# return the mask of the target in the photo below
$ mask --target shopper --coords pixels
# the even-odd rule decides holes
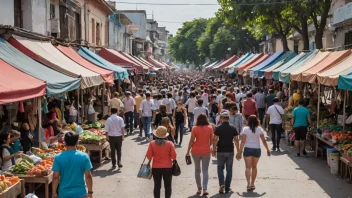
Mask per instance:
[[[112,169],[116,169],[116,153],[114,152],[117,152],[117,164],[119,168],[122,168],[123,166],[121,162],[122,148],[122,143],[124,139],[124,130],[125,124],[123,118],[117,115],[118,111],[116,108],[112,108],[111,111],[112,115],[107,119],[105,126],[105,131],[107,132],[107,136],[106,137],[109,142],[112,161]]]
[[[209,114],[209,119],[211,123],[215,124],[216,122],[216,117],[218,113],[218,103],[217,105],[216,100],[217,96],[215,95],[211,95],[210,101],[208,105],[207,106]]]
[[[143,95],[143,91],[140,89],[139,89],[137,94],[134,99],[135,100],[135,104],[134,119],[134,128],[137,128],[137,124],[139,127],[139,137],[142,137],[142,128],[143,130],[142,120],[140,119],[139,112],[140,107],[141,103],[142,102],[144,98]]]
[[[242,133],[243,126],[244,124],[244,120],[242,114],[238,112],[237,106],[232,106],[230,110],[230,124],[232,124],[236,129],[239,134]]]
[[[252,93],[248,93],[247,96],[247,98],[243,101],[242,108],[242,113],[246,121],[247,121],[248,117],[252,115],[254,115],[258,116],[258,110],[256,102],[254,101],[252,97]]]
[[[183,138],[184,126],[186,122],[187,116],[187,111],[183,106],[182,100],[177,102],[177,106],[174,110],[173,115],[176,130],[175,139],[175,143],[178,144],[178,134],[180,134],[180,138],[179,145],[181,148]]]
[[[204,100],[200,99],[197,102],[198,106],[195,108],[193,112],[194,112],[194,120],[198,120],[197,119],[200,114],[204,114],[208,117],[209,116],[209,112],[207,108],[203,107],[203,101]]]
[[[276,151],[274,150],[280,151],[280,146],[281,134],[283,131],[285,127],[285,123],[284,112],[283,108],[279,105],[279,98],[274,98],[274,104],[269,107],[266,114],[266,118],[267,126],[271,126],[270,127],[270,130],[272,134],[272,138],[273,146],[272,151]]]
[[[85,153],[77,150],[76,146],[77,146],[79,138],[78,134],[71,132],[66,133],[64,138],[66,147],[66,151],[56,155],[54,161],[52,169],[54,173],[53,172],[52,190],[54,198],[58,197],[62,198],[75,197],[92,197],[93,191],[93,180],[91,172],[92,166],[88,155]]]
[[[161,122],[164,117],[168,117],[166,107],[165,105],[160,105],[159,108],[159,112],[156,114],[154,124],[155,128],[156,128],[161,125]]]
[[[269,95],[267,95],[265,99],[266,107],[267,109],[272,105],[274,104],[274,98],[276,97],[275,95],[275,91],[272,89],[269,90]]]
[[[257,92],[254,96],[254,99],[257,105],[258,110],[259,118],[261,124],[264,125],[265,108],[265,95],[263,94],[263,90],[260,88],[258,88]]]
[[[166,128],[160,125],[153,133],[157,139],[150,143],[146,155],[149,161],[153,160],[152,161],[152,171],[154,183],[154,198],[160,198],[161,183],[164,179],[165,198],[171,198],[172,190],[172,161],[176,159],[176,151],[174,146],[172,142],[167,140],[167,138],[169,135]]]
[[[197,119],[196,126],[192,128],[192,132],[186,156],[190,156],[190,151],[192,151],[192,156],[194,161],[195,169],[195,176],[197,187],[198,187],[197,194],[201,194],[203,189],[203,195],[205,196],[210,194],[207,192],[208,186],[208,181],[209,177],[208,170],[211,156],[211,149],[213,138],[213,128],[210,124],[207,117],[203,114],[200,114]],[[201,171],[203,174],[203,186],[201,180],[201,175],[200,177]]]
[[[228,193],[232,191],[230,187],[231,186],[232,176],[233,163],[234,153],[234,143],[237,151],[236,159],[238,160],[240,159],[239,144],[238,133],[235,127],[229,124],[229,119],[230,115],[229,115],[228,111],[224,111],[220,114],[221,124],[215,128],[213,144],[213,157],[217,156],[217,168],[219,183],[219,193]],[[224,178],[224,169],[226,166],[226,178]]]
[[[122,101],[122,102],[124,106],[124,113],[126,124],[127,135],[129,135],[133,133],[133,118],[134,108],[136,104],[134,99],[132,98],[131,94],[132,93],[128,91],[126,92],[126,96]]]
[[[265,140],[264,131],[260,126],[258,118],[254,115],[250,115],[248,119],[248,123],[246,127],[243,128],[242,139],[241,143],[240,152],[243,156],[245,161],[246,169],[245,173],[247,182],[247,190],[255,190],[255,182],[257,175],[257,166],[259,159],[261,155],[260,140],[261,140],[267,151],[267,155],[270,156],[271,154],[266,141]]]
[[[292,124],[294,128],[295,136],[295,144],[297,152],[296,156],[299,157],[301,152],[301,147],[302,149],[302,153],[303,155],[307,155],[307,153],[305,149],[305,143],[307,133],[307,129],[310,124],[311,127],[312,123],[309,110],[306,107],[302,106],[306,103],[305,102],[302,98],[302,100],[299,100],[298,107],[295,108],[292,113]]]
[[[145,137],[147,141],[151,141],[150,137],[151,133],[151,124],[153,112],[153,104],[151,100],[151,96],[150,93],[146,93],[146,99],[143,100],[140,106],[139,112],[139,116],[142,120],[144,130],[145,134]]]
[[[166,116],[162,118],[159,126],[163,126],[167,128],[167,131],[169,135],[168,138],[168,140],[173,142],[175,145],[175,129],[172,125],[169,118]]]
[[[197,100],[195,97],[196,96],[194,92],[192,92],[191,94],[190,92],[190,97],[184,105],[184,107],[188,106],[188,117],[189,119],[188,126],[191,131],[193,126],[194,120],[194,109],[196,108]]]
[[[121,114],[119,113],[123,110],[124,106],[122,102],[119,98],[119,93],[117,92],[114,93],[114,98],[111,99],[109,103],[110,103],[110,112],[112,108],[116,108],[118,112],[117,114]]]

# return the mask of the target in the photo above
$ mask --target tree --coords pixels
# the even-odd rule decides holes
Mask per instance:
[[[206,30],[205,31],[198,40],[197,42],[197,46],[200,53],[200,55],[204,56],[205,57],[211,57],[210,51],[210,47],[209,47],[212,43],[215,35],[221,26],[223,26],[223,21],[219,19],[221,18],[215,17],[213,18],[211,18],[207,24]]]
[[[280,36],[283,46],[284,51],[289,51],[287,40],[287,35],[291,32],[292,26],[291,22],[283,17],[286,13],[285,8],[286,4],[278,3],[274,0],[270,0],[262,1],[262,4],[257,1],[253,0],[218,0],[221,6],[219,14],[226,18],[230,22],[237,25],[237,26],[244,25],[252,32],[258,37],[263,35],[263,33],[267,32],[271,34],[277,34]],[[257,31],[259,27],[259,30],[267,30],[265,31]]]
[[[169,42],[170,43],[169,48],[170,53],[174,59],[183,63],[189,63],[194,64],[197,68],[204,60],[205,56],[201,55],[199,51],[197,46],[197,42],[199,38],[205,30],[208,20],[206,19],[196,19],[192,21],[184,23],[182,28],[179,29],[175,37],[171,38]]]
[[[323,47],[323,42],[322,40],[326,25],[327,19],[329,16],[329,12],[331,5],[332,1],[330,0],[310,0],[311,4],[310,5],[312,9],[311,8],[310,16],[312,20],[316,30],[315,39],[316,48],[318,49],[322,49]]]

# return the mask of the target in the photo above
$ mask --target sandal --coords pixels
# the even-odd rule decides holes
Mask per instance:
[[[247,191],[250,191],[252,189],[251,186],[247,186]]]
[[[254,186],[256,185],[252,185],[251,188],[253,190],[255,190],[256,187]]]
[[[195,193],[198,195],[200,195],[202,193],[201,190],[199,190]]]
[[[206,196],[210,194],[205,190],[203,190],[203,196]]]

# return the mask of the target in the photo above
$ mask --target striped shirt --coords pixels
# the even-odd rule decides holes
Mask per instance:
[[[254,97],[255,100],[257,105],[257,108],[265,108],[265,95],[262,93],[259,92],[255,94]]]

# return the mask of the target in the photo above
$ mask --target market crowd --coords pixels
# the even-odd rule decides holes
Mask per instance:
[[[167,71],[162,74],[140,82],[135,86],[129,86],[119,87],[118,91],[103,90],[104,99],[95,97],[90,91],[84,98],[86,106],[85,118],[91,122],[97,119],[106,120],[105,124],[106,138],[110,145],[110,154],[112,165],[112,169],[123,167],[123,157],[122,148],[125,137],[132,135],[137,131],[140,138],[144,140],[141,144],[149,143],[146,158],[151,167],[151,172],[154,182],[154,197],[159,198],[162,180],[164,179],[165,197],[171,197],[172,191],[172,178],[175,174],[176,160],[176,155],[184,155],[188,164],[194,164],[195,170],[195,179],[198,189],[195,189],[197,194],[208,195],[208,168],[212,156],[217,158],[219,193],[231,193],[232,170],[234,160],[244,159],[246,167],[245,172],[247,183],[247,190],[256,190],[255,182],[257,174],[257,165],[261,155],[261,142],[264,146],[266,155],[271,156],[271,151],[280,152],[280,140],[286,126],[283,106],[290,105],[294,107],[292,114],[292,124],[295,132],[296,156],[306,155],[305,144],[307,128],[311,123],[309,111],[305,106],[307,101],[303,99],[302,91],[297,88],[290,97],[288,88],[278,83],[272,83],[265,86],[252,86],[240,84],[236,77],[230,78],[217,74],[195,71]],[[73,96],[65,96],[71,99],[61,103],[58,99],[48,98],[45,102],[44,137],[49,143],[57,141],[65,142],[68,149],[55,158],[53,168],[54,174],[53,191],[63,195],[67,193],[91,197],[93,193],[90,170],[92,166],[88,156],[81,152],[76,151],[75,146],[78,142],[78,135],[73,133],[67,133],[62,137],[58,136],[60,129],[68,126],[72,123],[79,122],[79,111],[80,107]],[[34,145],[38,135],[36,118],[32,113],[36,111],[34,105],[27,103],[19,110],[18,118],[21,124],[9,126],[4,121],[0,138],[2,144],[0,148],[2,170],[6,170],[14,164],[14,160],[22,151],[27,152]],[[271,132],[273,147],[269,149],[265,139],[265,131]],[[188,143],[183,142],[183,137],[186,132],[192,133]],[[177,153],[177,148],[187,146],[187,153]],[[79,187],[74,190],[69,189],[72,183],[77,182]],[[66,165],[73,160],[77,163],[76,168]],[[102,107],[104,114],[95,113]]]

